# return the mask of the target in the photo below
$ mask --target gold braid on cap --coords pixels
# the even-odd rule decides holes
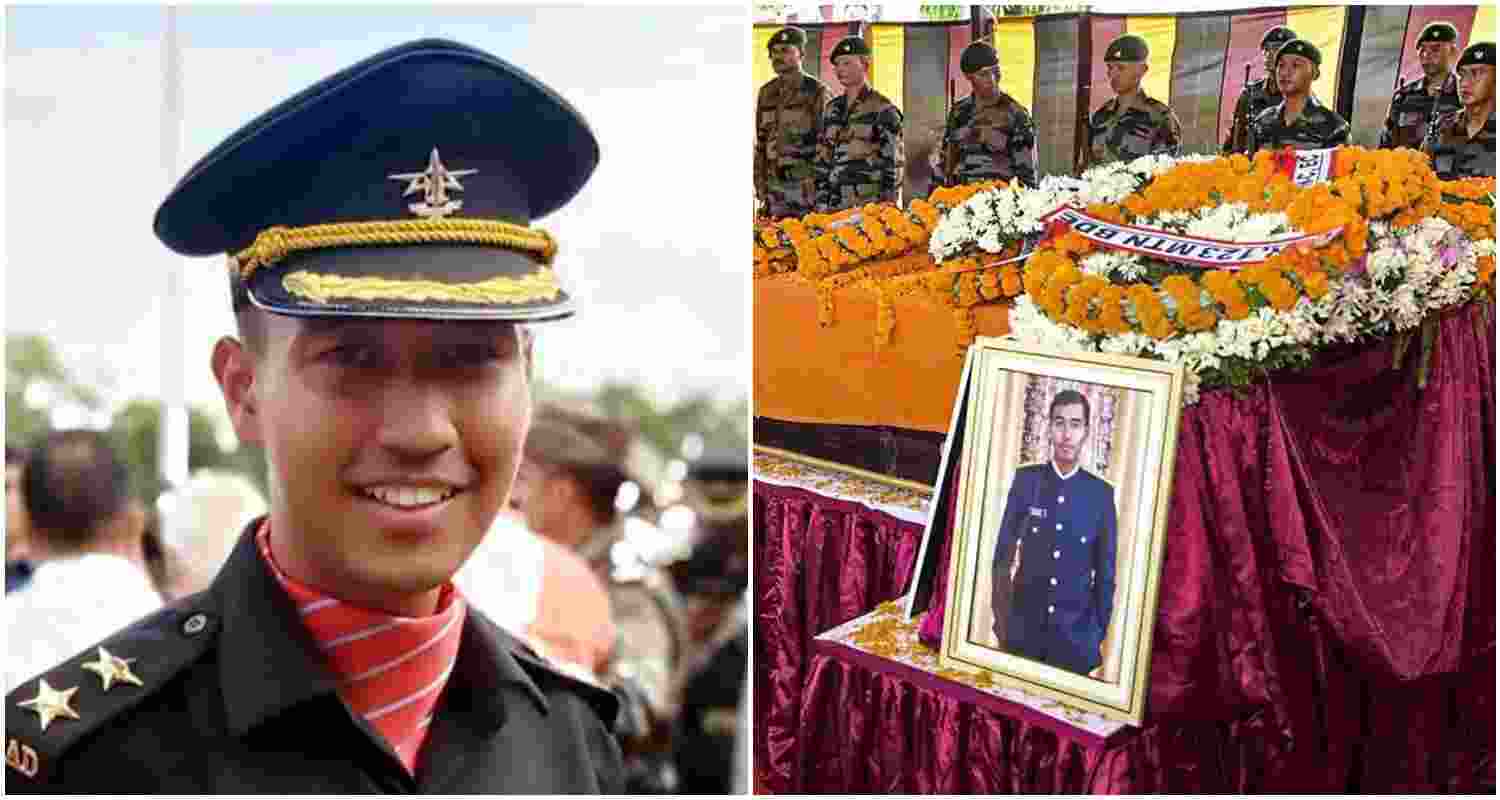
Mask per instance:
[[[556,252],[556,242],[546,231],[494,220],[466,219],[413,219],[411,220],[335,223],[293,228],[275,226],[260,232],[250,247],[232,257],[242,280],[247,280],[257,267],[273,264],[294,252],[338,247],[454,243],[490,245],[530,253],[544,264],[550,264]]]
[[[250,247],[230,257],[230,268],[246,283],[257,268],[274,264],[294,252],[341,247],[451,243],[487,245],[530,254],[543,265],[550,265],[557,251],[556,241],[545,231],[495,220],[426,218],[422,219],[321,224],[294,228],[275,226],[260,232]],[[350,277],[297,272],[282,281],[288,291],[322,304],[337,298],[369,300],[388,299],[515,303],[555,297],[559,290],[555,274],[544,266],[537,274],[517,278],[497,277],[475,284],[448,285],[428,280],[409,281],[369,277]]]

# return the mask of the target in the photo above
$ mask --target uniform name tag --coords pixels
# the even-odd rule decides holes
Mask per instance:
[[[1046,518],[1047,516],[1047,510],[1044,508],[1034,507],[1030,507],[1029,513],[1031,517]]]
[[[9,767],[15,769],[28,777],[35,777],[39,770],[39,759],[35,750],[13,738],[8,738],[6,750],[6,762]]]

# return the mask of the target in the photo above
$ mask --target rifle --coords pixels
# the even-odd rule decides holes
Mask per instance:
[[[1243,148],[1248,146],[1248,141],[1241,143],[1240,132],[1243,124],[1245,131],[1245,138],[1248,139],[1248,120],[1244,120],[1245,112],[1241,111],[1238,98],[1237,98],[1235,114],[1232,119],[1226,154],[1238,152]],[[1244,67],[1244,74],[1240,95],[1242,99],[1249,86],[1252,66],[1248,61]],[[1244,107],[1248,111],[1248,104]]]

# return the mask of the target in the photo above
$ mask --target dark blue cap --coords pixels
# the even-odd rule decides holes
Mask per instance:
[[[234,133],[189,170],[156,212],[154,231],[171,250],[187,255],[230,254],[236,309],[249,304],[275,312],[298,315],[537,320],[568,316],[573,304],[551,271],[552,240],[529,223],[565,205],[585,184],[598,163],[599,145],[581,115],[556,93],[520,69],[492,55],[455,42],[428,39],[396,46],[331,76],[269,110]]]

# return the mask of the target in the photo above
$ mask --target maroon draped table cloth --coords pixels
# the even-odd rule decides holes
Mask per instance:
[[[1088,748],[1020,718],[961,702],[939,682],[919,681],[843,657],[835,647],[810,654],[795,735],[782,730],[756,765],[766,791],[917,792],[1410,792],[1487,790],[1494,785],[1495,345],[1490,310],[1472,305],[1440,319],[1424,388],[1415,384],[1421,347],[1411,346],[1396,369],[1394,340],[1330,353],[1317,368],[1271,375],[1246,391],[1211,391],[1183,413],[1153,649],[1146,725],[1107,747]],[[757,623],[801,615],[777,604],[798,601],[784,592],[760,591]],[[761,637],[819,633],[784,629],[759,632]]]
[[[814,635],[859,616],[884,601],[899,596],[909,581],[923,533],[923,524],[904,520],[854,501],[829,497],[805,489],[755,481],[752,486],[755,539],[754,762],[758,785],[770,791],[789,791],[798,759],[799,707]]]

